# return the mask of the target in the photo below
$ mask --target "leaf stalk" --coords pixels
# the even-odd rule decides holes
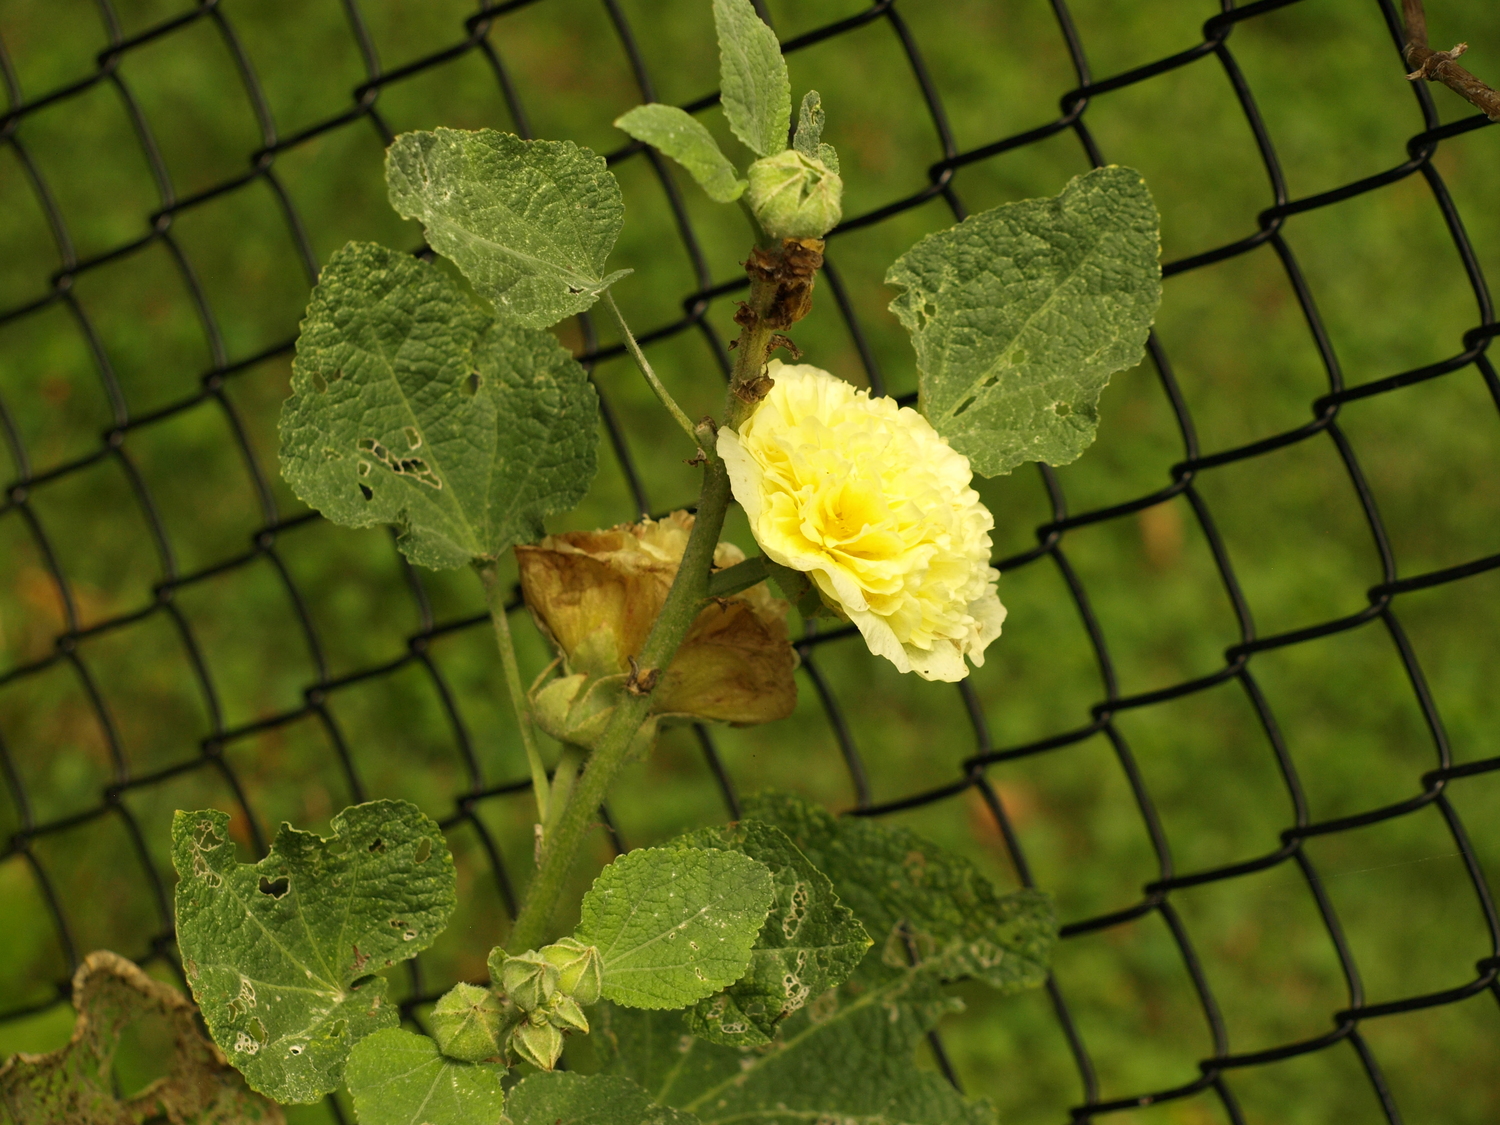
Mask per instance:
[[[694,444],[707,456],[717,458],[711,449],[703,450],[693,423],[658,378],[635,338],[617,305],[611,291],[605,290],[604,300],[613,315],[625,342],[627,349],[647,382],[657,397]]]
[[[495,631],[507,687],[529,766],[537,812],[537,823],[544,826],[548,821],[550,785],[546,769],[537,746],[528,700],[521,683],[518,662],[508,621],[505,593],[500,583],[496,563],[486,562],[476,567],[485,591],[486,599]]]

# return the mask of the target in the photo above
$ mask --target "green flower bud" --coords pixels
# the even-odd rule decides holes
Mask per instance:
[[[749,185],[745,197],[765,233],[772,238],[820,238],[837,224],[841,217],[842,179],[824,160],[789,149],[754,162],[747,171]]]
[[[562,1031],[551,1024],[543,1013],[534,1012],[512,1030],[509,1042],[510,1050],[518,1057],[544,1070],[552,1070],[563,1049]]]
[[[573,937],[566,937],[540,950],[542,957],[559,969],[558,990],[582,1005],[591,1005],[599,1000],[602,988],[602,964],[597,947],[583,944]]]
[[[548,1021],[556,1027],[577,1031],[587,1034],[590,1029],[588,1022],[581,1008],[573,998],[559,991],[550,1000],[545,1010]]]
[[[501,984],[508,998],[523,1010],[530,1012],[544,1006],[548,999],[555,993],[559,974],[556,966],[545,960],[534,949],[517,956],[506,956],[502,965]]]
[[[440,1050],[446,1055],[466,1062],[477,1062],[501,1055],[504,1034],[504,1009],[499,999],[488,989],[461,982],[437,1001],[429,1021]]]

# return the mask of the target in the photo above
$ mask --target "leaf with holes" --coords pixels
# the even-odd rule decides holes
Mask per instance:
[[[431,1038],[394,1027],[377,1031],[356,1044],[350,1054],[345,1077],[360,1125],[499,1125],[505,1100],[501,1081],[506,1068],[496,1063],[464,1062],[444,1056]]]
[[[585,373],[548,332],[493,320],[437,268],[372,243],[349,243],[325,266],[302,326],[292,377],[293,394],[283,406],[280,427],[282,472],[298,495],[334,522],[355,527],[395,524],[401,531],[399,546],[412,561],[436,569],[497,557],[512,544],[539,538],[543,515],[571,508],[584,496],[595,471],[597,399]]]
[[[942,1014],[962,1008],[961,1002],[944,997],[932,975],[910,968],[877,987],[832,989],[786,1020],[772,1044],[749,1050],[719,1045],[693,1036],[678,1012],[640,1012],[605,1004],[595,1012],[595,1036],[605,1072],[633,1078],[659,1103],[693,1114],[706,1125],[806,1125],[810,1122],[837,1122],[841,1125],[994,1125],[994,1111],[987,1102],[967,1100],[937,1074],[917,1065],[916,1054]]]
[[[313,1102],[337,1086],[352,1045],[374,1031],[397,1024],[398,1013],[377,973],[426,949],[444,929],[456,901],[454,864],[438,825],[408,802],[382,800],[347,808],[333,819],[330,839],[282,825],[270,853],[257,864],[238,863],[227,814],[214,810],[175,813],[172,832],[173,860],[180,879],[176,890],[177,933],[184,971],[213,1038],[253,1088],[283,1103]]]
[[[669,846],[721,848],[740,852],[767,865],[772,873],[774,896],[771,910],[756,939],[747,973],[726,989],[697,1003],[688,1013],[688,1022],[694,1034],[715,1043],[750,1047],[769,1042],[779,1023],[812,999],[847,979],[873,944],[854,914],[839,901],[828,878],[815,868],[778,827],[748,818],[728,827],[704,829],[672,841]]]
[[[512,1089],[506,1115],[516,1125],[697,1125],[692,1116],[656,1104],[638,1084],[626,1078],[606,1075],[584,1075],[560,1071],[532,1074]]]
[[[852,910],[875,941],[879,956],[870,956],[860,965],[858,979],[874,983],[895,977],[914,965],[942,980],[976,978],[1005,993],[1037,987],[1045,981],[1058,927],[1050,897],[1029,889],[1002,896],[970,862],[939,847],[904,828],[889,827],[864,817],[834,817],[822,808],[786,793],[761,793],[745,801],[744,815],[778,826],[832,884],[842,902]]]
[[[196,1122],[206,1125],[285,1125],[279,1107],[246,1089],[243,1079],[199,1030],[194,1006],[181,992],[146,975],[132,962],[106,950],[88,954],[72,979],[71,999],[78,1016],[69,1042],[51,1054],[14,1054],[0,1069],[0,1119],[28,1125],[118,1125],[145,1121]],[[165,1024],[173,1046],[163,1075],[133,1095],[122,1097],[115,1061],[126,1030],[158,1021]]]
[[[791,109],[790,81],[776,33],[762,21],[749,0],[713,0],[713,10],[720,52],[721,102],[733,133],[749,148],[764,158],[787,148]]]
[[[1095,440],[1099,398],[1113,373],[1137,363],[1161,298],[1159,214],[1138,171],[1108,166],[1075,178],[1058,196],[1002,205],[920,240],[889,269],[885,281],[904,290],[890,306],[912,336],[919,372],[920,408],[935,428],[983,475],[994,477],[1030,460],[1059,465],[1073,461]]]
[[[742,196],[747,184],[720,149],[717,142],[707,128],[686,112],[676,107],[655,103],[636,107],[616,120],[613,124],[635,139],[650,145],[682,165],[713,200],[725,203],[732,202]]]
[[[433,131],[404,133],[388,148],[386,170],[390,204],[401,216],[422,221],[431,247],[453,261],[502,316],[539,329],[590,308],[607,287],[632,271],[604,274],[606,260],[620,231],[625,206],[617,183],[600,156],[567,141],[530,141],[495,130],[464,131],[442,128]]]
[[[618,1003],[645,1008],[681,1008],[739,979],[749,964],[751,949],[770,908],[773,893],[771,873],[763,863],[737,852],[697,848],[654,848],[634,850],[605,867],[583,899],[577,939],[600,950],[603,996]]]

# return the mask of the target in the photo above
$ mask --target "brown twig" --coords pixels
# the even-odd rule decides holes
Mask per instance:
[[[1423,0],[1403,0],[1403,11],[1407,40],[1403,53],[1407,63],[1415,69],[1406,77],[1413,81],[1424,79],[1443,83],[1485,113],[1491,120],[1500,121],[1500,94],[1454,61],[1468,50],[1466,42],[1446,51],[1436,51],[1430,48]]]

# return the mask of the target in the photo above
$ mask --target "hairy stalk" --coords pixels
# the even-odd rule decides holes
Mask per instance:
[[[539,946],[547,938],[556,905],[576,859],[577,851],[616,775],[627,760],[634,737],[648,715],[652,693],[625,694],[588,759],[542,848],[540,861],[506,946],[514,954]],[[665,668],[680,645],[708,596],[709,572],[730,496],[729,480],[721,462],[716,459],[705,461],[696,520],[672,587],[636,662],[643,673]],[[694,438],[707,449],[712,447],[712,427],[704,424]]]
[[[549,815],[544,824],[544,836],[551,833],[561,812],[566,808],[576,780],[590,753],[586,748],[570,743],[564,743],[561,756],[554,772],[551,793],[549,800]]]
[[[744,265],[751,283],[749,296],[734,316],[742,331],[737,341],[725,426],[736,429],[771,388],[771,382],[765,375],[765,365],[772,350],[783,346],[798,354],[792,342],[781,334],[809,312],[816,271],[823,263],[821,239],[784,239],[775,248],[755,247]]]
[[[522,687],[517,659],[507,616],[504,592],[500,586],[497,567],[492,561],[476,568],[482,581],[500,652],[506,683],[530,769],[539,826],[548,822],[549,780],[537,746],[528,700]]]
[[[624,339],[627,349],[644,377],[657,397],[694,444],[698,444],[699,440],[692,422],[666,389],[659,379],[648,361],[619,309],[610,290],[604,292],[604,300],[614,317]]]
[[[776,295],[777,286],[774,280],[752,273],[749,297],[736,321],[742,326],[735,347],[735,362],[731,377],[725,426],[735,430],[752,411],[755,404],[754,389],[762,375],[774,330],[766,321]]]

